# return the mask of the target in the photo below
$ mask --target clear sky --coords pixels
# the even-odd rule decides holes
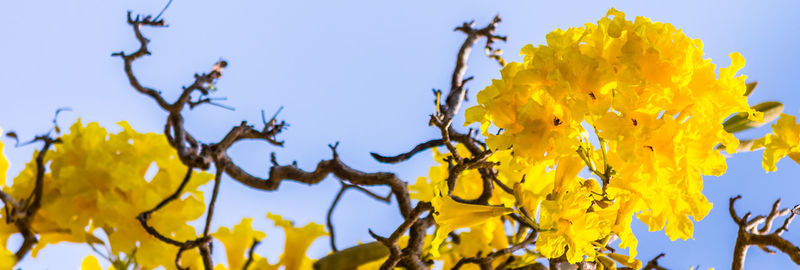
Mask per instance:
[[[472,19],[483,26],[498,12],[503,18],[497,33],[509,35],[509,42],[497,45],[506,51],[506,60],[521,60],[517,52],[524,44],[542,44],[548,32],[599,20],[610,6],[625,12],[629,18],[644,16],[682,28],[690,37],[703,39],[705,54],[720,66],[729,66],[728,53],[739,51],[748,61],[741,73],[760,83],[750,102],[778,100],[787,105],[785,111],[796,115],[800,106],[798,95],[800,29],[796,17],[800,2],[794,1],[400,1],[227,1],[175,0],[163,16],[170,28],[143,30],[151,40],[152,55],[136,62],[135,69],[140,80],[173,100],[183,86],[191,83],[193,73],[206,72],[220,57],[230,61],[215,95],[229,98],[224,104],[237,108],[234,112],[207,105],[185,114],[188,129],[205,142],[217,141],[233,126],[244,120],[259,124],[261,109],[271,112],[284,105],[280,117],[292,125],[278,137],[286,140],[286,147],[277,148],[258,142],[239,143],[229,151],[235,161],[254,174],[266,175],[269,153],[275,151],[281,164],[296,160],[301,168],[312,169],[319,160],[331,158],[327,145],[340,140],[339,155],[349,166],[366,171],[392,171],[411,183],[435,163],[429,150],[400,165],[378,164],[368,153],[397,154],[438,135],[437,129],[426,126],[433,108],[431,89],[447,89],[463,34],[452,31],[454,27]],[[125,21],[126,11],[156,14],[167,1],[4,1],[0,2],[0,49],[4,63],[0,67],[0,127],[28,138],[49,129],[54,110],[64,106],[73,108],[58,119],[65,126],[80,118],[85,122],[96,121],[114,130],[116,121],[126,120],[139,131],[162,132],[166,114],[150,99],[135,92],[127,83],[120,59],[109,56],[113,52],[135,50],[138,45]],[[646,261],[663,251],[668,254],[659,263],[673,269],[688,269],[691,265],[728,269],[737,230],[727,213],[727,198],[742,193],[738,212],[766,213],[774,200],[781,196],[787,206],[800,203],[799,166],[786,159],[778,164],[778,172],[765,174],[760,165],[761,152],[740,154],[728,159],[728,173],[721,177],[706,177],[705,193],[714,206],[707,218],[695,225],[695,240],[670,242],[663,232],[647,232],[642,222],[633,221],[640,244],[640,258]],[[315,187],[284,182],[278,192],[257,192],[227,178],[223,183],[214,226],[232,226],[243,217],[256,217],[255,226],[267,232],[267,238],[256,252],[276,261],[283,242],[282,233],[263,217],[269,210],[304,224],[310,221],[324,224],[325,213],[340,184],[332,178]],[[402,221],[395,206],[373,201],[356,192],[346,194],[335,214],[339,246],[349,246],[361,241],[371,241],[367,228],[385,236]],[[24,269],[76,269],[89,249],[81,245],[63,244],[43,250],[35,261],[28,257],[19,265]],[[467,74],[476,76],[468,85],[472,96],[499,75],[498,65],[475,50]],[[751,269],[783,269],[795,267],[785,254],[770,255],[751,247],[746,264]],[[33,146],[5,148],[12,165],[10,175],[15,175],[31,157]],[[328,238],[314,243],[308,254],[318,259],[329,251]],[[790,229],[785,238],[800,244],[800,229]],[[761,128],[744,135],[757,136],[767,131]],[[216,252],[216,261],[224,259],[224,253]]]

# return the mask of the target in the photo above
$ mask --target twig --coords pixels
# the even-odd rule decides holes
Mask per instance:
[[[658,265],[658,260],[666,255],[664,254],[666,253],[661,253],[649,261],[648,262],[642,269],[643,270],[665,270],[667,269]]]
[[[242,270],[247,270],[254,260],[254,251],[256,247],[260,244],[260,241],[256,239],[253,239],[253,244],[252,242],[251,246],[248,251],[248,257],[246,261],[243,266]]]
[[[474,22],[464,23],[454,30],[466,33],[467,37],[458,52],[456,66],[453,72],[450,91],[447,96],[446,101],[446,109],[443,120],[446,122],[454,116],[459,110],[462,102],[465,98],[466,91],[463,84],[470,79],[463,79],[467,69],[467,62],[472,48],[479,39],[483,37],[487,37],[487,47],[489,48],[494,41],[499,40],[505,41],[506,37],[493,35],[497,25],[501,20],[499,15],[494,17],[491,23],[485,27],[480,29],[473,29]]]
[[[416,146],[411,150],[405,153],[394,156],[387,157],[373,152],[369,154],[375,159],[380,162],[385,163],[398,163],[407,160],[419,152],[424,151],[431,148],[440,146],[444,145],[442,139],[435,139],[422,143]]]
[[[222,167],[217,167],[215,175],[215,183],[213,188],[211,200],[209,204],[208,211],[204,228],[203,233],[203,237],[208,237],[211,223],[213,217],[216,201],[219,193],[219,189],[221,184],[221,178],[224,170],[224,166]]]
[[[403,255],[397,243],[400,237],[415,224],[417,223],[419,217],[423,212],[432,210],[432,204],[420,201],[412,211],[409,217],[405,219],[403,223],[387,238],[382,237],[369,230],[370,235],[379,242],[385,245],[390,251],[390,255],[381,267],[380,270],[393,269],[400,260],[401,260]]]
[[[162,15],[168,8],[172,2],[172,0],[169,0],[162,10],[158,13],[154,20],[156,21],[160,20],[159,19]]]
[[[188,167],[185,176],[182,181],[179,185],[177,189],[171,195],[164,199],[152,209],[143,212],[138,216],[144,216],[146,221],[150,216],[153,212],[157,211],[173,200],[178,199],[183,192],[183,190],[190,180],[193,171],[193,167]]]
[[[788,209],[780,209],[780,199],[776,200],[770,212],[766,217],[757,217],[753,219],[758,221],[749,220],[751,214],[747,213],[743,217],[739,217],[735,210],[734,205],[735,201],[741,198],[741,194],[730,199],[729,208],[730,215],[739,228],[733,254],[732,267],[733,270],[739,270],[744,269],[746,254],[749,246],[754,245],[759,247],[769,253],[775,253],[767,248],[768,246],[773,247],[788,255],[795,264],[800,265],[800,249],[792,243],[782,237],[781,234],[787,230],[790,223],[794,218],[796,214]],[[789,215],[784,221],[783,225],[773,232],[769,232],[776,217],[786,216]],[[759,229],[755,227],[763,222],[763,227]]]
[[[376,173],[366,173],[353,169],[342,162],[337,158],[320,161],[314,171],[308,172],[301,169],[293,165],[271,166],[269,173],[269,177],[266,179],[250,175],[231,161],[227,156],[223,156],[220,162],[224,164],[225,172],[234,179],[248,186],[256,189],[269,191],[277,189],[283,180],[290,180],[311,185],[319,183],[323,180],[331,173],[339,179],[346,180],[355,185],[369,186],[378,185],[385,185],[389,186],[398,202],[401,214],[406,218],[411,210],[410,201],[406,184],[393,173],[380,172]]]
[[[187,248],[181,246],[177,252],[176,257],[174,262],[177,270],[188,270],[188,268],[185,268],[180,265],[181,258],[182,254]]]
[[[336,247],[335,238],[335,230],[333,226],[332,219],[332,215],[335,208],[347,188],[342,181],[342,186],[335,197],[327,213],[326,219],[327,223],[326,222],[330,236],[330,242],[331,248],[333,252],[339,252],[338,248]]]
[[[45,171],[44,164],[44,159],[47,152],[54,143],[60,143],[61,139],[53,139],[48,136],[38,136],[31,142],[40,141],[44,142],[43,146],[37,154],[35,162],[37,171],[36,174],[35,185],[31,193],[24,202],[18,203],[8,194],[4,194],[4,202],[11,203],[16,206],[11,210],[10,217],[7,221],[13,221],[23,238],[23,242],[15,254],[17,261],[21,260],[32,248],[37,242],[36,235],[32,227],[34,218],[41,205],[41,201],[43,196],[44,184],[44,175]],[[6,203],[6,207],[10,206]]]
[[[390,203],[392,193],[391,192],[385,196],[380,196],[369,190],[357,185],[348,184],[341,180],[340,181],[342,186],[337,194],[328,211],[326,217],[327,224],[328,230],[330,234],[330,242],[333,252],[337,252],[338,250],[335,243],[335,230],[332,221],[332,215],[335,208],[342,197],[345,191],[350,188],[354,188],[365,193],[367,195],[375,199],[383,202]]]
[[[482,268],[480,269],[491,269],[491,265],[494,260],[501,256],[513,253],[515,251],[525,247],[529,245],[534,244],[536,237],[539,233],[533,228],[522,242],[518,243],[506,248],[489,253],[486,257],[481,257],[479,253],[477,257],[464,257],[459,260],[450,270],[455,270],[459,269],[464,265],[469,263],[476,264]]]

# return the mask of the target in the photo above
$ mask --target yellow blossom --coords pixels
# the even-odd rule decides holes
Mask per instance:
[[[447,188],[446,183],[442,182],[437,188],[438,194],[432,199],[432,203],[434,210],[434,218],[437,224],[436,234],[431,244],[431,253],[435,258],[439,256],[439,248],[449,233],[458,228],[470,227],[482,224],[490,219],[502,216],[511,212],[509,208],[495,206],[475,205],[456,202],[451,197],[447,195]]]
[[[241,269],[246,259],[247,253],[248,251],[255,241],[259,241],[267,235],[261,231],[257,231],[252,228],[252,218],[243,218],[240,223],[234,226],[232,231],[225,227],[221,227],[212,235],[225,246],[226,255],[229,269]]]
[[[3,150],[4,146],[1,140],[0,142],[0,182],[0,187],[4,187],[6,183],[6,173],[8,169],[9,165],[9,163],[6,158]],[[4,133],[3,132],[1,128],[0,130],[0,134]]]
[[[762,164],[763,168],[768,172],[777,170],[776,163],[782,158],[788,156],[800,165],[800,124],[797,123],[795,115],[781,114],[776,123],[772,125],[772,133],[758,140],[754,143],[754,147],[764,146],[765,148],[763,155]]]
[[[134,219],[137,214],[152,208],[174,192],[186,175],[187,169],[179,160],[175,151],[161,135],[153,133],[143,134],[134,130],[125,122],[118,123],[122,128],[121,132],[112,134],[95,122],[83,125],[79,120],[70,127],[70,131],[60,137],[62,142],[54,145],[45,156],[45,163],[49,166],[44,178],[45,182],[41,206],[32,225],[39,234],[39,243],[30,251],[33,257],[47,245],[65,241],[106,245],[112,251],[108,256],[113,260],[122,253],[133,256],[138,264],[147,269],[173,265],[178,248],[160,241],[148,233]],[[209,173],[193,173],[180,199],[175,200],[152,215],[149,224],[168,237],[182,241],[197,238],[195,229],[186,222],[199,218],[205,211],[202,193],[196,188],[212,179]],[[3,191],[16,198],[27,198],[35,184],[37,167],[31,160]],[[146,179],[146,173],[152,167],[156,172],[152,179]],[[95,232],[105,234],[108,240],[104,241],[94,236]],[[2,235],[2,242],[7,241],[7,235]],[[17,228],[8,228],[12,234]]]
[[[723,129],[722,121],[733,113],[745,112],[751,120],[758,120],[761,114],[750,108],[745,95],[745,76],[735,74],[744,66],[744,58],[738,53],[730,53],[731,65],[721,69],[704,58],[702,41],[687,36],[675,26],[641,17],[629,21],[623,13],[612,8],[599,21],[564,30],[558,29],[546,35],[546,45],[526,45],[521,49],[522,63],[508,63],[501,71],[501,77],[477,94],[478,105],[465,111],[466,124],[479,122],[489,149],[498,152],[509,151],[515,164],[525,164],[533,168],[549,167],[571,156],[580,148],[592,154],[586,161],[593,170],[608,182],[599,193],[588,195],[596,199],[606,197],[605,207],[618,203],[616,215],[610,214],[599,223],[594,218],[568,223],[551,220],[558,232],[576,226],[595,226],[604,222],[608,228],[596,228],[598,232],[610,231],[623,238],[623,245],[635,249],[636,241],[628,227],[634,213],[653,230],[663,229],[671,239],[687,239],[693,236],[693,222],[702,219],[712,207],[702,193],[702,175],[720,175],[726,171],[726,160],[714,147],[722,143],[733,153],[739,141]],[[530,190],[517,192],[525,202],[519,202],[527,208],[534,208],[542,198],[551,195],[546,207],[542,202],[542,214],[561,216],[566,209],[559,197],[566,188],[557,178],[552,195]],[[771,159],[792,153],[787,147],[776,147],[768,152]],[[588,127],[595,130],[601,145],[593,145],[585,141]],[[571,205],[578,214],[587,211],[592,201],[580,203],[573,200]],[[499,169],[498,177],[502,182],[507,174]],[[603,148],[601,156],[594,156],[597,148]],[[562,233],[559,239],[575,238]],[[502,132],[488,132],[492,126]],[[584,245],[570,248],[579,249],[588,247]]]
[[[566,192],[559,200],[547,200],[542,202],[540,218],[540,226],[544,231],[540,233],[537,243],[537,249],[545,256],[549,258],[555,258],[563,255],[566,249],[566,258],[571,263],[576,263],[582,261],[586,255],[591,260],[598,254],[591,243],[602,238],[610,232],[606,223],[595,213],[586,211],[592,204],[590,195],[577,189]]]
[[[272,219],[276,226],[283,228],[285,235],[284,253],[280,257],[279,265],[283,265],[285,270],[290,270],[311,269],[312,261],[306,256],[306,252],[309,247],[317,238],[327,235],[323,225],[311,222],[302,227],[295,227],[291,221],[284,219],[280,216],[275,214],[267,213],[267,218]]]
[[[82,261],[80,270],[102,270],[102,269],[96,257],[90,255],[86,257]]]

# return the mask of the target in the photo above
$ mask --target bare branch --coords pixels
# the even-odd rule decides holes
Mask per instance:
[[[480,29],[473,29],[474,22],[464,23],[454,30],[466,33],[467,37],[458,52],[456,64],[451,81],[451,88],[445,100],[446,104],[444,118],[445,122],[453,117],[459,110],[463,100],[467,94],[463,84],[470,79],[463,79],[467,69],[467,62],[473,46],[481,37],[487,37],[487,48],[496,40],[507,40],[504,37],[493,35],[497,25],[501,20],[499,15],[494,17],[491,23],[485,27]]]
[[[532,228],[527,237],[521,242],[506,248],[492,252],[483,257],[479,254],[475,257],[463,257],[450,269],[455,270],[460,269],[464,265],[470,263],[480,266],[482,270],[485,269],[491,269],[491,265],[493,261],[499,257],[504,255],[513,253],[515,251],[525,247],[529,245],[534,244],[538,232]]]
[[[15,253],[15,257],[18,261],[25,257],[26,255],[38,241],[32,226],[34,218],[37,212],[41,207],[41,201],[43,196],[45,168],[44,167],[44,159],[47,152],[54,143],[60,143],[61,139],[53,139],[48,136],[38,136],[31,142],[42,141],[44,144],[36,156],[35,162],[36,164],[36,174],[35,185],[29,197],[22,202],[18,203],[9,194],[4,194],[4,203],[12,202],[15,206],[8,214],[7,221],[13,221],[23,238],[23,242],[20,247]],[[11,205],[6,204],[6,210]]]
[[[180,264],[182,253],[187,250],[187,248],[181,247],[180,247],[176,255],[175,263],[176,269],[181,270],[188,270],[188,268],[182,267]]]
[[[394,156],[388,157],[380,155],[374,152],[370,153],[373,158],[380,162],[385,163],[398,163],[407,160],[419,152],[424,151],[431,148],[440,146],[444,145],[442,139],[435,139],[420,144],[418,145],[408,152]]]
[[[661,253],[655,257],[648,262],[642,269],[643,270],[665,270],[667,269],[658,265],[658,260],[666,255],[664,254],[666,253]]]
[[[403,254],[397,243],[400,237],[416,223],[417,223],[419,217],[423,212],[432,210],[432,204],[420,201],[412,211],[409,217],[405,219],[403,223],[387,238],[381,237],[369,230],[370,235],[379,242],[380,242],[390,250],[390,254],[386,261],[380,267],[381,270],[394,269],[397,264],[402,258]]]
[[[749,221],[750,213],[745,214],[742,218],[738,217],[734,208],[734,202],[742,197],[740,195],[730,199],[729,210],[732,218],[737,224],[739,228],[733,254],[732,265],[732,270],[739,270],[744,269],[746,254],[749,246],[753,245],[757,246],[768,253],[775,253],[767,247],[773,247],[788,255],[793,262],[800,266],[800,249],[792,243],[781,237],[782,233],[788,230],[788,226],[794,218],[796,214],[788,209],[780,209],[780,199],[775,201],[770,211],[766,216],[758,216]],[[776,218],[789,215],[784,221],[781,227],[770,233],[773,224]],[[756,228],[758,224],[764,224],[760,230]]]
[[[249,249],[248,252],[248,256],[246,261],[243,266],[242,270],[247,270],[248,268],[252,263],[254,259],[254,252],[255,248],[261,243],[257,239],[253,239],[253,243]]]
[[[383,172],[373,173],[366,173],[350,168],[337,158],[320,161],[314,171],[308,172],[298,168],[294,165],[272,166],[269,172],[269,177],[266,179],[254,176],[246,172],[235,164],[226,156],[222,156],[219,162],[224,165],[225,172],[234,179],[241,183],[253,188],[268,191],[276,190],[279,186],[281,181],[286,180],[290,180],[311,185],[319,183],[331,174],[342,180],[346,180],[352,184],[365,186],[382,185],[386,185],[390,187],[398,202],[401,214],[406,218],[411,210],[410,201],[406,184],[392,173]]]
[[[327,213],[326,218],[326,223],[330,236],[330,242],[331,248],[333,252],[339,252],[338,248],[336,247],[335,238],[335,230],[333,226],[332,219],[332,215],[335,208],[347,188],[342,181],[342,188],[338,192],[333,201]]]
[[[211,198],[208,209],[208,212],[206,216],[206,221],[203,232],[203,237],[208,237],[211,223],[213,217],[216,201],[219,193],[219,189],[221,184],[221,178],[225,167],[217,167],[214,180],[215,182],[213,189]]]
[[[163,20],[151,21],[149,15],[142,20],[138,14],[134,20],[129,10],[127,17],[128,24],[132,26],[136,37],[140,44],[139,50],[131,54],[126,54],[122,52],[115,53],[111,56],[120,56],[124,61],[124,69],[127,76],[132,87],[141,93],[149,96],[157,102],[161,108],[168,110],[172,106],[161,96],[160,92],[154,89],[143,86],[138,80],[133,73],[132,66],[132,62],[145,55],[149,55],[150,53],[147,47],[150,41],[141,34],[141,26],[164,27],[165,25]]]

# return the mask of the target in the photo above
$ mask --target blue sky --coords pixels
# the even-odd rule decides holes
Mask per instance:
[[[215,95],[229,98],[224,104],[237,108],[234,112],[208,106],[186,113],[187,129],[206,142],[216,141],[241,120],[260,123],[260,110],[271,112],[284,105],[280,116],[292,126],[278,137],[287,141],[283,149],[256,142],[239,143],[229,151],[235,161],[254,174],[266,175],[269,153],[275,151],[282,164],[296,160],[302,168],[312,169],[319,160],[331,158],[327,145],[340,140],[339,155],[349,166],[366,171],[392,171],[411,183],[434,163],[427,151],[400,165],[384,165],[373,161],[368,152],[388,154],[404,152],[416,144],[438,136],[437,130],[426,125],[433,108],[431,88],[447,89],[462,35],[451,29],[470,19],[483,26],[498,12],[503,18],[497,33],[509,36],[509,42],[499,44],[508,60],[521,60],[517,52],[524,44],[543,44],[545,35],[556,28],[564,28],[596,21],[612,6],[627,13],[627,17],[642,16],[676,25],[691,37],[703,39],[705,54],[721,67],[729,65],[728,53],[738,51],[748,60],[741,73],[760,83],[750,102],[781,100],[789,113],[798,114],[798,43],[800,36],[795,15],[800,6],[795,0],[758,3],[753,1],[594,1],[578,2],[556,1],[197,1],[175,0],[164,16],[170,28],[145,30],[153,55],[136,62],[135,71],[142,82],[162,91],[169,100],[177,96],[181,86],[190,84],[194,73],[207,71],[220,57],[230,61]],[[96,121],[113,130],[117,121],[126,120],[139,131],[161,132],[166,115],[151,100],[135,92],[127,83],[120,59],[109,56],[111,52],[135,50],[137,44],[125,19],[126,11],[157,14],[166,1],[95,1],[0,1],[0,46],[5,64],[0,65],[0,127],[28,138],[49,129],[54,110],[64,106],[73,108],[58,119],[66,126],[80,117],[85,122]],[[727,198],[743,193],[738,212],[766,213],[774,199],[782,197],[786,205],[800,204],[799,166],[786,159],[778,164],[779,172],[765,174],[760,165],[760,153],[744,153],[728,159],[729,172],[721,177],[706,177],[705,193],[715,206],[708,217],[695,225],[695,240],[670,242],[663,232],[648,232],[640,222],[634,221],[640,243],[640,259],[647,260],[661,252],[667,253],[661,264],[677,270],[692,266],[728,268],[737,230],[727,214]],[[255,224],[269,235],[256,252],[276,260],[284,238],[263,216],[270,210],[302,223],[313,221],[323,224],[325,213],[339,186],[333,178],[315,186],[283,183],[279,192],[263,192],[250,189],[229,179],[224,181],[214,226],[233,226],[243,217],[256,217]],[[374,202],[357,193],[347,193],[335,214],[339,246],[349,246],[361,241],[371,241],[367,229],[386,235],[401,222],[395,206]],[[64,269],[64,265],[78,265],[88,250],[79,245],[64,244],[43,250],[36,260],[26,259],[19,265],[25,269]],[[499,75],[498,65],[475,50],[468,73],[476,78],[468,84],[472,96]],[[785,254],[769,255],[752,247],[746,260],[749,268],[767,269],[790,268],[792,263]],[[34,147],[6,148],[14,176],[30,158]],[[316,242],[308,253],[317,258],[330,251],[326,239]],[[800,234],[792,229],[784,236],[800,244]],[[744,134],[755,137],[767,131],[761,128]],[[217,261],[225,257],[217,251]]]

